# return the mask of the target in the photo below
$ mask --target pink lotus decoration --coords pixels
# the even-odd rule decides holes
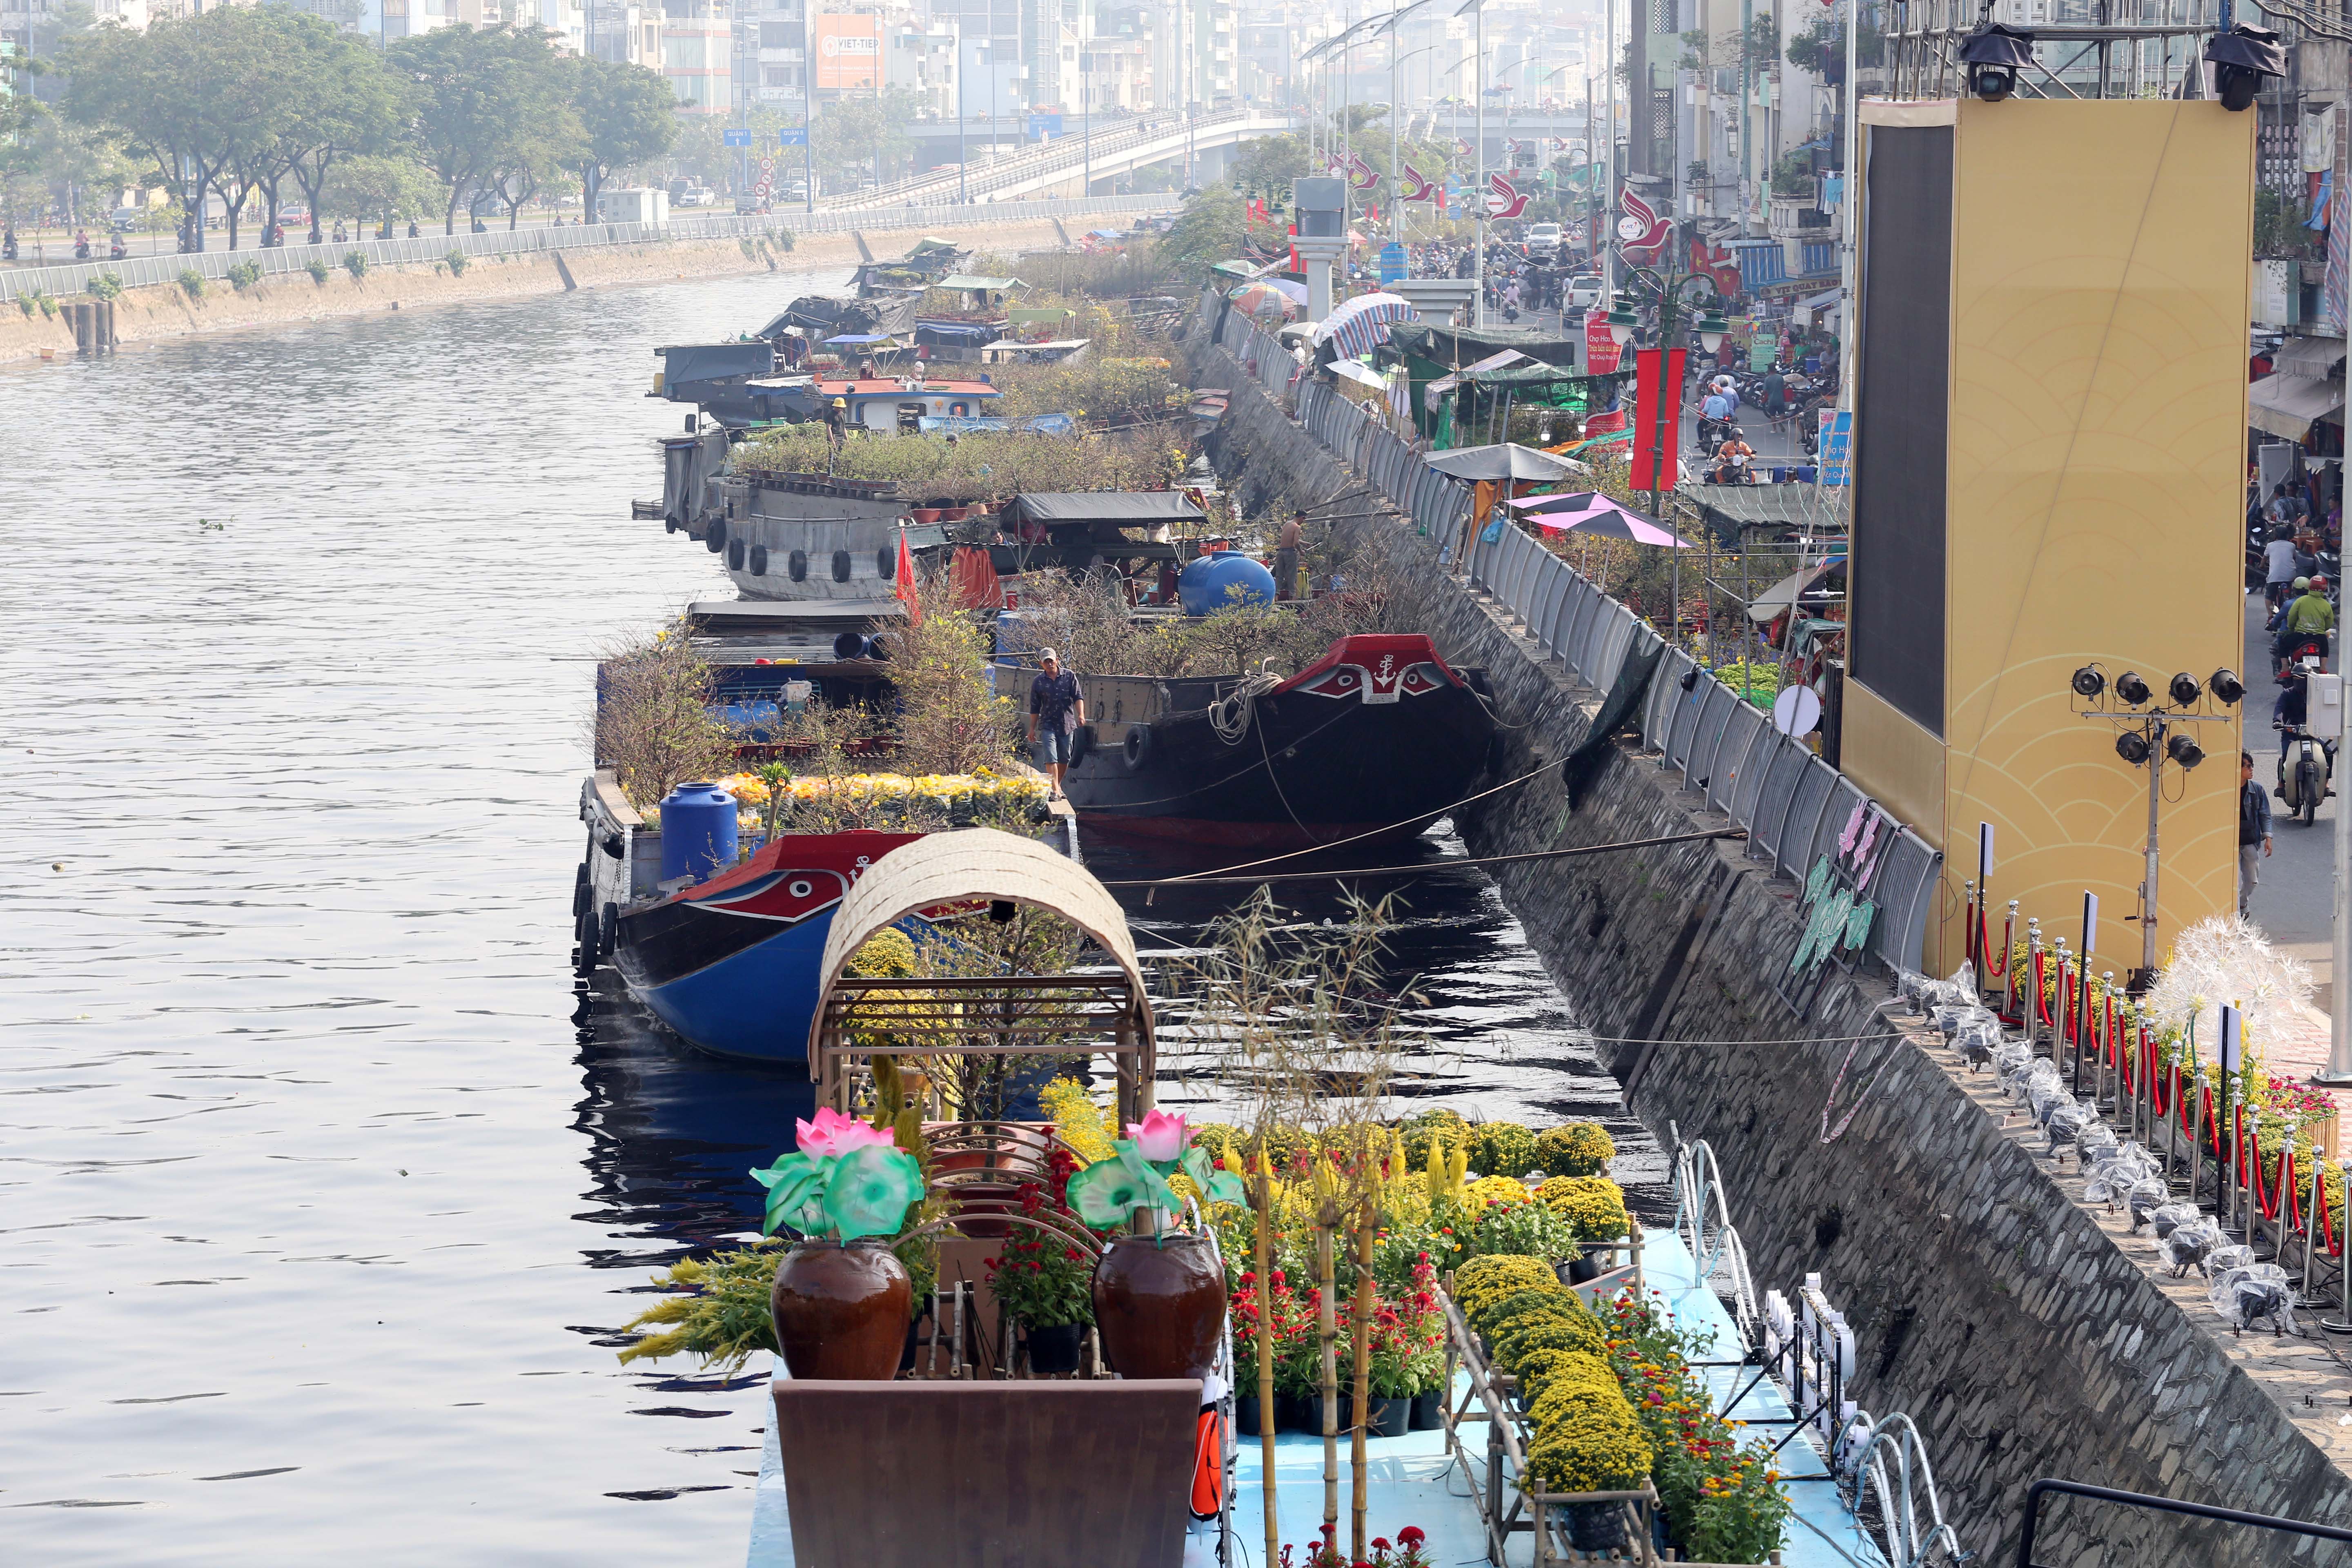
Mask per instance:
[[[1135,1144],[1139,1157],[1149,1163],[1162,1163],[1180,1161],[1189,1142],[1189,1128],[1185,1118],[1155,1109],[1148,1112],[1142,1123],[1127,1125],[1126,1131]]]
[[[861,1148],[892,1146],[895,1141],[893,1131],[875,1127],[827,1107],[819,1109],[814,1121],[796,1121],[797,1151],[814,1159],[846,1155]]]

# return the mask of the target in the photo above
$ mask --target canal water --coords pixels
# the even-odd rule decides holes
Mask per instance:
[[[625,997],[577,989],[567,963],[591,660],[612,635],[728,588],[709,554],[628,514],[660,482],[654,437],[678,427],[676,406],[648,399],[656,343],[724,336],[758,322],[830,274],[726,279],[320,323],[296,333],[212,336],[87,362],[0,369],[0,511],[9,549],[0,645],[0,1542],[22,1562],[726,1563],[743,1547],[764,1415],[755,1384],[614,1361],[658,1266],[757,1224],[748,1165],[768,1162],[809,1099],[802,1078],[705,1059],[665,1038]],[[1639,1195],[1656,1200],[1657,1163],[1495,891],[1441,833],[1413,849],[1433,867],[1404,888],[1395,960],[1432,998],[1412,1044],[1415,1091],[1488,1115],[1612,1117]],[[1216,908],[1202,892],[1131,902],[1146,947],[1183,948]],[[1112,845],[1088,846],[1105,876],[1152,869]],[[1303,920],[1330,914],[1328,892],[1292,890]]]

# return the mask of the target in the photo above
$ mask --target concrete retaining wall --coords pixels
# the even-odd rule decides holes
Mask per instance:
[[[360,279],[336,266],[322,284],[302,272],[268,277],[239,291],[225,281],[210,280],[194,299],[175,285],[125,289],[115,301],[116,335],[126,347],[229,328],[293,325],[313,321],[436,305],[563,292],[568,289],[652,283],[744,273],[852,266],[863,258],[857,232],[802,237],[792,251],[731,238],[594,247],[471,258],[461,276],[441,263],[373,268]],[[74,336],[62,317],[24,312],[0,273],[0,361],[75,353]],[[1053,220],[1040,219],[991,229],[973,242],[992,247],[1051,246],[1061,242]],[[912,230],[887,228],[890,216],[877,214],[876,227],[862,232],[877,255],[902,247]]]
[[[1886,985],[1861,976],[1832,976],[1801,1014],[1774,990],[1800,936],[1796,886],[1773,879],[1731,841],[1505,868],[1502,893],[1651,1128],[1706,1140],[1719,1155],[1759,1289],[1790,1290],[1813,1271],[1855,1327],[1861,1352],[1852,1395],[1874,1412],[1906,1411],[1924,1432],[1949,1521],[1981,1563],[2011,1561],[2027,1486],[2045,1475],[2341,1525],[2352,1524],[2352,1487],[2338,1461],[2306,1432],[2352,1430],[2292,1417],[2294,1385],[2255,1381],[2210,1314],[2172,1299],[2024,1145],[1968,1095],[1958,1059],[1885,1023]],[[1507,777],[1565,754],[1585,736],[1597,701],[1434,561],[1435,542],[1378,521],[1395,547],[1425,552],[1423,622],[1449,659],[1487,669],[1512,729]],[[1474,853],[1496,854],[1659,837],[1726,823],[1630,742],[1616,748],[1580,808],[1570,812],[1555,772],[1476,808],[1463,825]],[[2062,1503],[2047,1514],[2037,1560],[2073,1567],[2341,1562],[2273,1538]],[[1198,336],[1192,346],[1195,384],[1234,387],[1218,459],[1245,497],[1327,497],[1356,482],[1257,390],[1230,358]],[[2352,1415],[2352,1397],[2330,1385],[2335,1409]]]

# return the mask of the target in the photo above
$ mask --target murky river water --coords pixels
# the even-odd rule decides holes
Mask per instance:
[[[627,516],[630,497],[658,491],[651,437],[677,428],[676,409],[646,399],[654,344],[736,331],[819,279],[740,279],[396,315],[0,371],[0,535],[9,547],[0,599],[0,1558],[30,1563],[728,1563],[742,1550],[763,1415],[756,1388],[614,1361],[653,1268],[757,1223],[747,1164],[766,1162],[808,1095],[802,1079],[704,1059],[659,1036],[623,997],[579,995],[566,964],[590,657],[612,631],[728,589],[709,555]],[[1414,880],[1397,952],[1433,996],[1423,1088],[1492,1114],[1607,1114],[1615,1097],[1490,884],[1460,868]],[[1182,944],[1213,909],[1201,893],[1134,910],[1149,943]],[[1106,875],[1139,864],[1105,846],[1092,855]]]

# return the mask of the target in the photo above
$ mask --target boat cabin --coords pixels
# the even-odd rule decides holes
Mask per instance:
[[[954,419],[985,416],[989,402],[1003,395],[1002,390],[982,380],[921,380],[883,377],[843,380],[819,378],[813,383],[814,416],[821,417],[824,410],[836,396],[847,402],[847,423],[852,428],[880,432],[915,432],[924,418]]]

